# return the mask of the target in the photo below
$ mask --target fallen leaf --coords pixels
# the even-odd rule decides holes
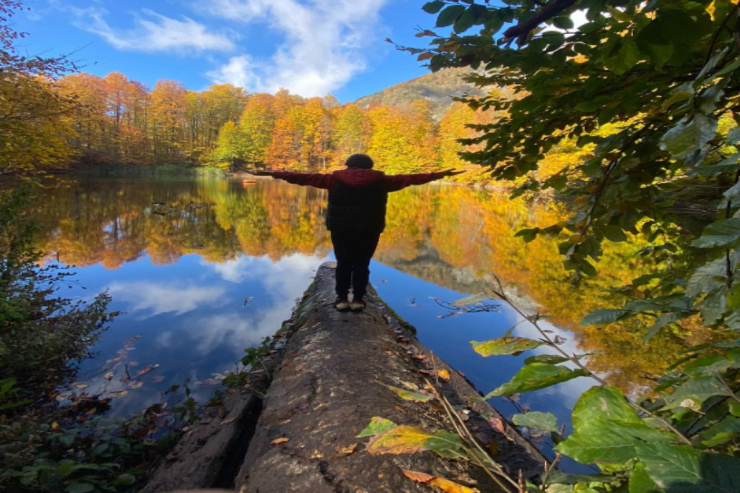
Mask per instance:
[[[138,335],[124,342],[124,345],[128,345],[136,341],[141,338],[141,335]]]
[[[426,355],[419,353],[420,354],[415,354],[411,357],[413,358],[422,361],[425,359],[426,359]]]
[[[338,450],[340,454],[345,455],[350,455],[355,452],[355,450],[358,444],[354,443],[346,447],[339,447]]]
[[[429,394],[398,388],[393,386],[387,385],[386,387],[393,391],[400,397],[405,400],[424,402],[431,400],[433,396]]]
[[[236,417],[232,417],[224,420],[219,424],[224,425],[226,425],[231,423],[235,421],[236,419]]]
[[[446,493],[481,493],[478,489],[467,487],[441,477],[434,476],[421,472],[402,469],[403,474],[410,479],[417,482],[428,484],[431,486],[437,487]]]
[[[136,374],[137,376],[141,376],[145,374],[150,372],[159,367],[159,363],[154,365],[148,365],[143,369],[137,372]]]
[[[432,486],[439,488],[446,493],[480,493],[480,490],[474,488],[470,488],[448,480],[440,477],[436,477],[428,483]]]
[[[448,370],[444,369],[442,369],[437,371],[438,376],[444,380],[450,380],[451,378],[451,376]]]
[[[278,425],[285,425],[291,423],[292,420],[290,419],[286,419],[286,420],[279,422]]]
[[[271,441],[270,443],[274,445],[284,443],[289,441],[289,438],[282,437],[284,438],[279,438]]]
[[[373,417],[367,427],[363,430],[360,433],[357,437],[362,437],[371,436],[379,434],[384,433],[396,427],[396,424],[391,421],[384,418],[378,417]]]
[[[505,425],[504,424],[502,418],[493,417],[488,420],[492,427],[501,433],[506,433]]]
[[[116,373],[111,371],[103,375],[103,377],[104,379],[109,381],[112,380],[112,379],[115,374]]]
[[[419,386],[413,383],[404,381],[400,381],[400,384],[404,387],[410,390],[419,390]]]
[[[73,383],[72,386],[77,389],[84,389],[89,387],[89,385],[84,383],[78,382],[77,383]]]
[[[123,375],[119,380],[119,382],[125,383],[129,381],[130,379],[130,377],[126,375]]]
[[[52,421],[51,427],[53,430],[57,430],[60,429],[60,425],[55,421],[53,423]]]
[[[120,398],[125,396],[129,392],[126,390],[118,390],[120,391],[113,392],[111,395],[111,397],[116,398]]]
[[[129,385],[130,390],[131,389],[135,389],[139,388],[143,386],[143,381],[139,380],[137,380]]]
[[[375,435],[368,444],[366,449],[372,454],[408,454],[418,452],[427,441],[433,436],[417,428],[402,425],[385,432],[379,435]]]
[[[408,470],[406,469],[402,469],[403,474],[407,477],[417,482],[426,483],[434,479],[434,476],[428,474],[415,471]]]

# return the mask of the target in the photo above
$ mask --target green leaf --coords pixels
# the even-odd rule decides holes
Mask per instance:
[[[617,309],[600,309],[592,312],[585,316],[581,321],[581,326],[609,324],[628,317],[634,315],[632,311]]]
[[[439,0],[435,0],[427,3],[422,6],[422,10],[430,14],[436,14],[446,5],[444,1]]]
[[[635,448],[638,444],[648,442],[671,442],[675,437],[649,427],[642,423],[623,422],[606,419],[595,419],[581,424],[576,431],[564,441],[557,445],[556,450],[584,464],[596,463],[601,464],[620,464],[636,457]]]
[[[643,342],[648,342],[664,327],[676,321],[686,318],[692,314],[689,312],[673,312],[669,313],[663,314],[656,318],[655,322],[648,330],[646,334],[643,338]]]
[[[437,19],[436,27],[444,27],[449,26],[455,23],[460,15],[467,9],[463,6],[459,5],[452,5],[448,6],[442,10]]]
[[[454,24],[454,32],[459,34],[464,32],[471,28],[475,23],[477,19],[477,15],[472,7],[468,7],[465,11],[457,20]]]
[[[688,153],[693,152],[701,148],[715,137],[717,126],[717,119],[697,112],[692,119],[685,118],[665,133],[661,140],[660,146],[664,150],[668,151],[676,158],[681,158]]]
[[[396,424],[391,421],[384,418],[378,417],[373,417],[371,421],[365,429],[361,431],[357,437],[365,437],[374,435],[384,433],[396,427]]]
[[[502,337],[497,339],[481,342],[471,341],[471,344],[476,352],[484,357],[496,355],[502,355],[517,354],[527,350],[536,348],[544,344],[543,342],[525,338],[515,337]]]
[[[562,356],[547,354],[538,355],[529,357],[524,360],[524,365],[528,365],[534,363],[558,364],[570,360],[567,358]]]
[[[119,475],[113,482],[114,485],[132,485],[136,480],[135,476],[132,476],[134,475],[127,473],[126,473]]]
[[[690,297],[695,297],[707,293],[713,292],[725,286],[725,266],[724,259],[716,259],[696,269],[687,284],[686,291],[686,295]]]
[[[690,379],[679,385],[675,389],[672,393],[665,396],[668,409],[679,407],[694,408],[699,408],[704,401],[711,397],[719,395],[723,395],[721,384],[714,375],[710,375]]]
[[[612,242],[623,242],[628,240],[623,230],[619,226],[608,225],[601,228],[601,230],[607,239]]]
[[[650,477],[646,471],[644,466],[641,462],[637,462],[629,477],[629,493],[657,493],[658,489],[656,484]]]
[[[708,248],[732,246],[737,246],[740,242],[740,218],[731,218],[716,221],[708,225],[703,231],[701,237],[692,242],[692,246],[700,248]]]
[[[444,430],[440,430],[428,438],[423,444],[423,448],[434,452],[444,457],[453,458],[458,458],[464,454],[462,444],[460,438],[457,434],[451,433]]]
[[[732,145],[734,145],[733,146],[739,142],[740,142],[740,127],[736,127],[728,132],[726,139],[727,144]]]
[[[502,385],[484,397],[486,399],[495,396],[511,395],[512,394],[531,391],[551,386],[582,376],[588,376],[590,372],[580,369],[576,370],[572,370],[566,367],[539,363],[533,363],[520,369],[510,382]]]
[[[89,483],[71,483],[65,490],[66,492],[71,493],[86,493],[90,492],[94,490],[94,485]]]
[[[613,476],[604,474],[591,474],[593,475],[568,473],[558,470],[553,470],[548,477],[548,483],[574,485],[578,483],[606,482],[612,482],[614,478]],[[549,493],[549,489],[546,491]]]
[[[635,65],[640,60],[640,53],[631,37],[623,37],[620,41],[620,47],[619,47],[616,55],[604,61],[606,68],[618,75],[621,75],[625,73]]]
[[[719,454],[703,453],[691,446],[671,446],[661,443],[642,443],[636,447],[637,453],[647,472],[659,487],[673,493],[735,493],[740,491],[740,460],[730,456]]]
[[[640,423],[643,421],[637,416],[636,412],[628,402],[620,390],[611,386],[602,386],[592,388],[583,393],[575,405],[572,414],[572,418],[574,429],[578,430],[581,425],[595,419],[605,419],[618,421],[628,423]]]
[[[393,391],[400,397],[405,400],[424,402],[428,401],[434,398],[432,395],[424,393],[417,392],[388,385],[385,386]]]
[[[534,412],[530,412],[523,414],[517,414],[513,416],[513,421],[515,425],[533,428],[549,432],[558,432],[559,430],[556,417],[552,413]]]

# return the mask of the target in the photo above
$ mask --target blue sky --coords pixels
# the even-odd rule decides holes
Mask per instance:
[[[332,94],[344,103],[428,72],[408,53],[397,51],[383,39],[390,38],[402,45],[420,46],[424,41],[414,37],[415,27],[432,28],[436,17],[421,11],[424,0],[129,0],[26,0],[25,4],[33,10],[14,16],[14,29],[31,34],[20,43],[22,51],[29,54],[68,54],[84,65],[83,71],[103,76],[116,70],[151,87],[159,79],[179,80],[190,90],[202,90],[215,83],[233,83],[254,92],[273,92],[282,87],[306,97]]]

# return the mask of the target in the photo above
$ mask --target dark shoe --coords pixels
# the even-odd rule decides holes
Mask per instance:
[[[360,311],[364,310],[366,306],[364,301],[361,299],[357,300],[353,300],[350,305],[350,309],[353,311]]]
[[[351,309],[351,305],[349,301],[345,299],[339,299],[339,297],[336,301],[334,307],[335,305],[336,310],[341,311],[347,311]]]

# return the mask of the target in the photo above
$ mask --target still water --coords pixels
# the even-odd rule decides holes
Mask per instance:
[[[276,332],[308,285],[316,267],[333,256],[323,221],[327,193],[267,179],[250,186],[234,180],[148,180],[85,178],[68,189],[53,190],[38,208],[45,225],[40,246],[50,253],[47,261],[76,266],[77,280],[69,289],[69,297],[86,298],[107,289],[113,299],[111,309],[123,311],[93,349],[93,356],[82,362],[77,391],[113,395],[113,415],[137,412],[160,399],[164,389],[187,380],[198,402],[207,401],[225,373],[234,369],[245,348]],[[564,217],[561,205],[529,202],[459,186],[427,185],[391,194],[387,227],[371,267],[371,281],[379,293],[401,316],[417,327],[420,341],[468,377],[485,394],[511,378],[531,354],[546,351],[541,348],[523,355],[482,358],[471,349],[470,342],[496,338],[520,321],[514,310],[503,304],[499,312],[451,316],[431,298],[453,301],[476,293],[491,293],[495,274],[523,310],[549,314],[547,326],[566,341],[562,344],[569,352],[592,353],[588,364],[626,391],[645,384],[641,376],[662,365],[667,352],[680,349],[681,344],[658,340],[654,348],[645,348],[640,335],[579,327],[578,321],[593,309],[613,307],[622,303],[609,289],[625,284],[642,273],[637,244],[620,244],[608,251],[599,265],[601,277],[577,283],[562,268],[555,240],[539,239],[527,245],[513,234],[521,228],[550,225]],[[582,378],[521,396],[518,406],[552,413],[567,423],[570,408],[592,381]],[[537,337],[534,329],[527,322],[517,324],[512,335]],[[515,404],[497,397],[491,403],[505,414],[515,413]]]

